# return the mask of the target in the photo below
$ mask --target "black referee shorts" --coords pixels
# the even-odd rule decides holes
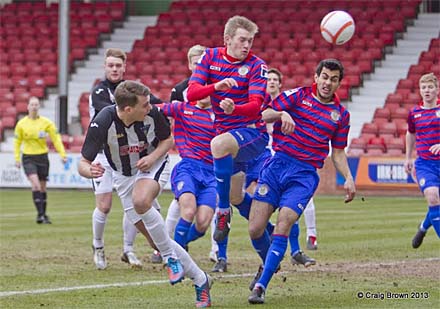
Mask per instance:
[[[33,155],[29,155],[23,154],[22,157],[22,164],[26,175],[28,176],[32,174],[37,174],[39,179],[42,180],[46,181],[48,180],[49,170],[49,164],[48,155],[47,153],[45,154]]]

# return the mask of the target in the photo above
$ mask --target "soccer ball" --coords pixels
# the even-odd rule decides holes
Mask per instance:
[[[344,11],[332,11],[325,16],[321,21],[320,30],[323,37],[327,42],[338,45],[341,45],[349,41],[352,37],[355,31],[355,24],[353,19],[350,14]]]

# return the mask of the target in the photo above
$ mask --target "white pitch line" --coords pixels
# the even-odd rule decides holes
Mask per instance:
[[[19,295],[31,295],[58,292],[63,292],[90,289],[99,289],[115,287],[141,286],[145,285],[162,284],[169,283],[169,280],[150,280],[152,281],[130,282],[124,282],[107,284],[91,285],[55,288],[49,289],[42,289],[22,291],[8,291],[0,292],[0,297],[14,296]],[[424,258],[426,259],[406,260],[390,262],[362,263],[357,264],[357,267],[386,266],[391,266],[403,264],[410,262],[425,261],[425,262],[432,261],[440,261],[440,258]],[[298,268],[293,271],[286,271],[278,272],[279,275],[283,275],[300,271],[332,271],[331,265],[319,265],[306,269],[302,268]],[[224,274],[214,278],[214,279],[231,278],[238,278],[253,277],[256,273],[246,273],[242,274]],[[357,263],[343,263],[342,264],[354,265]],[[333,265],[341,265],[340,263],[336,263]]]

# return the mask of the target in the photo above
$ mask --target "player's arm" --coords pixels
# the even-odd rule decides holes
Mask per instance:
[[[67,161],[66,152],[63,144],[61,138],[61,136],[56,128],[54,123],[50,122],[48,126],[47,130],[56,150],[60,155],[64,163],[68,162]]]
[[[103,175],[105,170],[103,166],[99,163],[94,163],[95,158],[102,148],[107,139],[109,125],[106,126],[101,120],[107,116],[106,114],[100,113],[95,120],[91,122],[88,128],[85,140],[81,150],[81,154],[82,156],[78,165],[78,173],[82,176],[86,178],[97,178]],[[111,123],[110,119],[107,119],[106,123]]]
[[[287,135],[292,134],[295,128],[295,123],[291,116],[290,116],[288,112],[284,111],[276,111],[268,106],[262,113],[262,119],[267,123],[272,123],[277,121],[281,121],[281,130],[283,134]]]
[[[353,200],[355,196],[356,190],[353,178],[350,170],[345,152],[343,148],[338,148],[332,147],[332,153],[331,157],[334,165],[337,170],[345,179],[344,188],[346,192],[345,202],[347,203]]]
[[[406,136],[406,159],[404,163],[404,165],[406,173],[410,174],[412,172],[413,166],[412,154],[414,150],[416,140],[415,133],[410,133],[412,132],[407,131]]]
[[[20,168],[21,164],[20,154],[21,150],[21,145],[23,140],[21,127],[19,123],[18,123],[15,128],[14,131],[14,152],[15,164],[17,168]]]

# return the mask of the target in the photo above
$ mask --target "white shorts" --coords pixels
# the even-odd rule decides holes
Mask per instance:
[[[149,171],[142,172],[138,171],[136,175],[132,176],[125,176],[117,172],[113,172],[113,180],[115,187],[117,193],[120,198],[124,211],[126,211],[133,208],[132,193],[133,188],[136,181],[140,179],[150,179],[154,180],[158,182],[160,186],[160,190],[162,190],[169,178],[170,167],[169,166],[169,161],[168,154],[160,159],[153,165]]]
[[[98,178],[93,178],[92,180],[92,184],[93,190],[96,196],[97,195],[107,193],[111,193],[113,190],[113,170],[109,164],[106,157],[104,153],[98,153],[97,157],[95,158],[94,163],[100,163],[105,169],[104,175]]]

